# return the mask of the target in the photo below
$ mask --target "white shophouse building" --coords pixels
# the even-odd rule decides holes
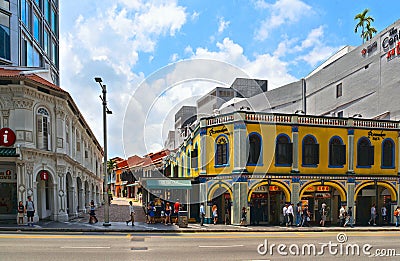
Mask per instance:
[[[59,87],[46,80],[46,74],[39,76],[44,72],[23,70],[15,67],[9,68],[5,67],[0,69],[0,134],[8,133],[10,129],[15,135],[15,142],[6,146],[4,142],[0,142],[0,219],[11,219],[16,218],[17,203],[21,200],[25,203],[27,196],[32,196],[36,208],[35,220],[48,219],[59,221],[65,221],[88,208],[90,200],[94,200],[96,204],[100,204],[103,183],[102,174],[102,149],[70,95]],[[12,139],[12,135],[7,137],[3,135],[2,140]]]

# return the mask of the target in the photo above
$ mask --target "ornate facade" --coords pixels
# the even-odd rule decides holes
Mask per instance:
[[[0,146],[0,176],[11,172],[11,178],[0,179],[0,185],[2,189],[0,193],[0,219],[16,218],[16,208],[18,201],[26,201],[27,196],[32,196],[36,208],[35,219],[49,219],[63,221],[75,216],[81,211],[85,211],[91,199],[100,204],[103,184],[102,173],[102,149],[70,95],[59,87],[36,75],[19,70],[15,68],[11,69],[0,68],[0,129],[11,129],[15,134],[15,142],[10,146]]]

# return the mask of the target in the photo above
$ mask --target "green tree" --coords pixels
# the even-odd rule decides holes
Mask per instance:
[[[116,166],[116,162],[112,160],[108,160],[110,161],[107,161],[107,173],[111,173],[115,168]]]
[[[362,13],[357,14],[354,19],[358,21],[357,22],[355,29],[355,33],[357,33],[359,28],[361,28],[361,33],[360,35],[363,40],[363,44],[366,40],[367,41],[372,38],[373,34],[377,32],[377,30],[373,27],[371,26],[371,22],[374,22],[374,18],[366,14],[369,12],[369,9],[365,9]]]

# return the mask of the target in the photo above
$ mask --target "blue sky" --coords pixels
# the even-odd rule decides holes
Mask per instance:
[[[154,1],[130,0],[98,1],[80,0],[60,1],[60,45],[61,87],[69,91],[101,144],[103,139],[102,134],[102,110],[99,98],[100,89],[92,77],[101,76],[109,91],[109,107],[115,112],[108,117],[109,129],[109,157],[117,156],[126,157],[134,153],[140,155],[160,149],[167,130],[173,127],[173,115],[180,105],[194,103],[195,98],[216,85],[202,82],[185,87],[177,84],[175,88],[156,101],[146,98],[158,96],[136,97],[135,92],[144,80],[148,93],[159,88],[146,83],[145,79],[151,75],[160,73],[160,69],[180,61],[199,58],[216,60],[230,64],[242,70],[251,77],[269,80],[269,89],[278,87],[305,76],[326,59],[345,45],[357,46],[363,42],[354,32],[354,16],[367,8],[371,9],[369,14],[376,19],[373,25],[379,32],[393,23],[399,18],[394,7],[396,2],[383,3],[378,1],[344,0],[319,1],[283,0],[226,1],[196,0],[183,1],[165,0]],[[154,105],[155,111],[138,110],[133,113],[126,113],[126,108],[133,97],[137,108],[147,108],[146,102]],[[135,126],[136,118],[152,115],[151,126]],[[129,140],[124,140],[122,133],[126,121],[132,122],[129,131],[136,134]],[[162,77],[170,79],[169,70],[164,69]],[[150,136],[145,147],[141,141],[145,135]],[[124,150],[123,143],[131,147],[127,156]],[[163,82],[163,88],[168,88],[174,81]],[[233,82],[234,77],[230,80],[225,78],[226,86]],[[203,75],[207,75],[207,68],[202,68]],[[196,70],[201,68],[190,68]]]

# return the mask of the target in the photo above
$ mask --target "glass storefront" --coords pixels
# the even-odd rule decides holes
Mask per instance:
[[[6,214],[7,215],[16,215],[17,211],[17,177],[15,168],[15,164],[0,164],[0,214],[3,218],[7,218]]]

